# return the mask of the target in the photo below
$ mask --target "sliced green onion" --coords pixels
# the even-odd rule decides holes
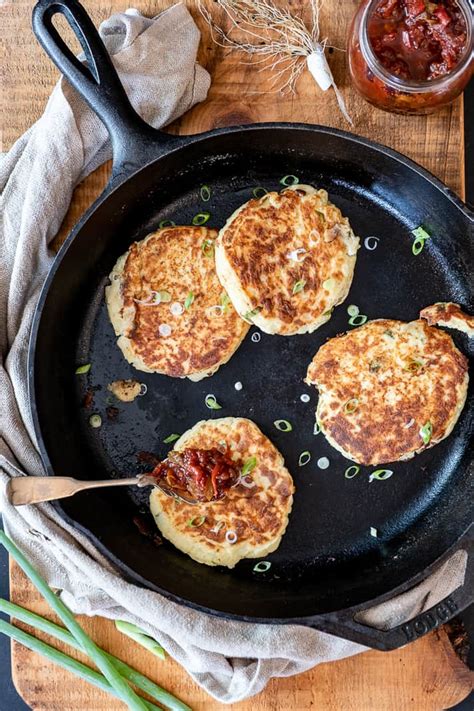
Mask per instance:
[[[222,519],[220,522],[219,520],[211,530],[210,528],[210,532],[212,532],[218,534],[221,529],[225,524],[225,523]]]
[[[431,237],[426,231],[423,227],[419,226],[419,227],[413,230],[412,229],[412,234],[418,239],[426,240],[431,238]]]
[[[353,316],[349,319],[348,323],[352,326],[360,326],[366,323],[366,322],[368,318],[367,316],[362,314],[358,314],[358,315]]]
[[[205,404],[209,409],[216,410],[222,409],[222,406],[218,403],[214,394],[207,394],[205,398]]]
[[[318,435],[322,430],[320,425],[318,421],[316,421],[313,429],[313,433],[314,435]]]
[[[283,185],[287,187],[289,186],[293,186],[299,183],[299,179],[297,176],[293,175],[286,175],[278,182]]]
[[[378,536],[378,532],[377,528],[371,526],[370,529],[370,535],[373,537],[377,538]]]
[[[84,651],[104,675],[116,694],[134,711],[144,711],[147,707],[144,702],[131,688],[118,672],[106,655],[97,647],[93,641],[80,626],[71,612],[61,600],[51,589],[13,542],[8,538],[4,532],[0,530],[0,541],[30,579],[41,594],[73,635]]]
[[[261,573],[262,572],[267,572],[271,567],[271,562],[267,561],[259,561],[253,568],[253,572]]]
[[[75,373],[75,374],[80,375],[85,374],[89,372],[91,368],[91,363],[88,363],[83,365],[76,368]]]
[[[166,303],[171,301],[171,295],[169,291],[164,290],[158,292],[160,299],[160,303]]]
[[[187,296],[184,303],[184,308],[185,310],[189,310],[194,301],[194,294],[193,292],[189,292],[187,295]]]
[[[150,680],[146,677],[106,651],[100,649],[116,668],[121,675],[157,701],[173,711],[191,711],[190,707],[185,704],[161,687]],[[69,631],[51,621],[15,604],[0,598],[0,611],[55,638],[79,651],[83,651],[81,646]],[[50,656],[51,660],[61,665],[60,659],[54,659]],[[150,703],[148,708],[158,708]],[[35,636],[30,639],[36,641]],[[74,672],[73,668],[69,669]]]
[[[380,370],[381,366],[381,364],[380,363],[376,361],[373,361],[369,363],[369,371],[372,372],[377,372]]]
[[[202,241],[201,249],[202,252],[205,257],[212,257],[214,254],[214,241],[209,239],[206,239]]]
[[[327,311],[323,313],[323,316],[331,316],[332,312],[333,314],[334,308],[333,306],[332,308]]]
[[[243,477],[252,472],[255,467],[257,463],[257,458],[254,456],[253,456],[245,461],[241,471],[241,477]]]
[[[347,311],[348,315],[352,317],[358,315],[360,311],[359,307],[356,305],[349,305],[347,309]]]
[[[149,651],[163,660],[167,659],[164,649],[157,641],[134,624],[121,620],[115,620],[115,628],[123,634],[132,639]]]
[[[307,464],[308,464],[311,459],[311,454],[310,452],[306,450],[300,454],[298,461],[298,465],[301,467],[306,465]]]
[[[415,360],[411,360],[410,362],[406,364],[403,368],[403,370],[408,371],[413,373],[417,373],[423,366],[423,362]]]
[[[392,330],[388,329],[386,329],[383,333],[393,339],[395,339],[395,336]]]
[[[419,433],[425,445],[429,444],[431,440],[432,436],[432,423],[428,420],[420,429]]]
[[[200,189],[200,196],[202,200],[206,202],[210,200],[211,194],[211,189],[206,185],[202,185]]]
[[[222,312],[225,313],[230,302],[230,298],[226,292],[223,292],[220,298],[220,305],[222,308]]]
[[[175,227],[176,225],[176,223],[174,221],[170,220],[164,220],[160,222],[158,226],[161,229],[168,227]]]
[[[258,199],[262,197],[268,193],[268,191],[264,188],[260,186],[253,189],[252,193],[255,198]]]
[[[120,701],[124,701],[123,696],[115,690],[103,675],[42,641],[7,622],[0,619],[0,633],[4,634],[66,670],[72,673],[96,687],[110,694],[115,697]],[[137,701],[133,705],[129,705],[129,708],[140,709],[151,709],[159,711],[159,707],[134,694]],[[125,681],[124,682],[132,693],[134,693]],[[79,646],[79,652],[83,650]]]
[[[277,420],[273,423],[276,428],[280,431],[285,432],[289,432],[293,429],[292,425],[288,420],[280,419],[281,420]]]
[[[329,278],[325,280],[322,285],[323,287],[324,288],[329,291],[334,288],[335,284],[335,279],[333,278]]]
[[[98,413],[91,415],[89,419],[89,425],[93,428],[100,428],[102,424],[102,418]]]
[[[385,480],[389,478],[393,475],[393,471],[392,470],[384,469],[378,469],[380,470],[376,470],[370,474],[369,478],[369,482],[372,482],[374,480]]]
[[[292,291],[293,294],[297,294],[303,290],[306,284],[306,280],[301,280],[297,281],[294,285]]]
[[[359,400],[356,398],[352,398],[345,403],[343,409],[345,414],[351,414],[356,411],[359,405]]]
[[[324,222],[326,221],[326,217],[325,213],[319,210],[316,210],[316,211],[323,221]]]
[[[419,227],[414,230],[412,230],[412,234],[415,236],[415,240],[412,245],[412,252],[416,257],[424,248],[426,240],[431,239],[430,235],[421,227]]]
[[[193,218],[192,221],[192,225],[199,226],[206,224],[209,220],[211,216],[210,212],[205,211],[197,213]]]
[[[360,467],[356,465],[352,465],[354,466],[351,466],[346,469],[344,474],[345,478],[350,479],[355,477],[360,471]]]
[[[203,515],[199,516],[195,516],[188,520],[187,525],[189,527],[198,527],[202,526],[206,519],[207,518]]]
[[[181,435],[176,433],[173,433],[166,437],[163,441],[163,443],[168,444],[173,442],[179,439]]]
[[[244,314],[243,313],[243,318],[247,320],[251,320],[254,316],[258,314],[261,309],[259,308],[261,307],[257,307],[252,310],[249,311]]]

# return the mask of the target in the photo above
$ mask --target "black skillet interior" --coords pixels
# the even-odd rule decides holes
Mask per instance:
[[[157,547],[133,523],[137,513],[150,520],[145,496],[132,489],[86,492],[57,505],[60,512],[90,536],[127,577],[182,602],[225,616],[281,621],[298,618],[322,626],[314,616],[368,602],[400,586],[407,587],[458,540],[472,521],[472,394],[451,437],[407,463],[394,463],[391,479],[369,483],[370,468],[363,468],[353,480],[343,477],[348,463],[313,430],[317,394],[301,382],[311,357],[325,340],[348,328],[347,304],[355,304],[370,318],[415,319],[422,307],[439,300],[453,300],[472,310],[473,217],[439,183],[399,155],[351,135],[321,127],[284,124],[226,129],[169,143],[160,133],[155,135],[132,113],[88,16],[74,0],[41,0],[34,12],[34,30],[53,59],[110,128],[115,154],[115,186],[95,205],[61,250],[40,301],[31,340],[30,377],[33,419],[48,473],[88,479],[127,476],[147,469],[136,453],[167,454],[163,440],[171,433],[181,433],[202,418],[233,415],[252,418],[282,451],[297,486],[289,527],[267,573],[253,573],[254,561],[244,560],[232,571],[199,565],[167,543]],[[104,305],[104,288],[116,258],[165,219],[187,224],[202,208],[211,211],[210,226],[220,227],[235,208],[251,196],[253,188],[280,189],[280,179],[287,174],[297,175],[300,181],[326,188],[361,238],[377,237],[376,250],[360,249],[350,296],[326,325],[311,335],[286,338],[264,335],[254,343],[251,332],[233,358],[211,378],[197,383],[137,372],[124,361],[117,347]],[[74,59],[51,26],[51,15],[59,10],[80,26],[87,56],[94,55],[96,82]],[[145,395],[130,405],[113,401],[106,387],[114,379],[137,378],[148,387]],[[431,236],[420,256],[412,255],[412,230],[422,224]],[[283,418],[292,422],[292,433],[279,433],[272,422]],[[223,409],[208,411],[203,400],[213,392]],[[104,424],[98,431],[88,425],[89,416],[100,412]],[[211,200],[203,204],[199,192],[203,183],[211,188]],[[466,338],[453,335],[463,352],[473,351]],[[310,450],[311,463],[298,467],[299,453]],[[89,374],[75,376],[76,366],[91,362]],[[94,394],[91,409],[84,408],[84,396]],[[330,461],[327,469],[317,466],[322,457]],[[301,400],[302,393],[311,396],[308,404]]]
[[[200,419],[232,415],[252,418],[282,451],[297,486],[289,527],[266,575],[253,573],[254,562],[245,559],[231,572],[197,564],[165,542],[159,549],[137,531],[132,519],[138,512],[147,513],[146,495],[134,489],[85,493],[61,503],[65,513],[100,541],[113,557],[148,585],[195,604],[232,614],[266,617],[313,614],[371,599],[412,577],[445,551],[469,523],[468,475],[472,454],[468,450],[470,419],[467,405],[451,437],[407,463],[394,463],[392,479],[368,483],[370,467],[350,481],[343,476],[349,463],[313,431],[317,392],[302,383],[309,361],[326,339],[348,328],[347,304],[355,304],[370,318],[416,319],[420,308],[438,300],[453,300],[473,309],[469,265],[472,256],[466,216],[447,196],[410,167],[350,137],[305,127],[259,128],[229,131],[198,141],[146,167],[118,189],[90,216],[65,251],[45,299],[36,342],[34,392],[40,431],[52,472],[84,478],[131,475],[146,470],[136,454],[145,451],[164,457],[169,447],[162,442],[171,433],[182,433]],[[279,179],[287,173],[298,175],[299,181],[325,187],[363,240],[348,301],[336,309],[330,322],[311,335],[290,338],[262,335],[258,344],[252,340],[253,328],[234,357],[211,378],[198,383],[138,372],[125,362],[117,346],[104,304],[104,288],[116,258],[166,218],[185,225],[203,208],[211,212],[210,226],[220,227],[231,212],[251,195],[256,186],[279,190]],[[129,405],[114,401],[106,386],[115,379],[137,378],[148,387],[145,395]],[[411,230],[422,224],[432,237],[420,255],[413,256]],[[213,393],[223,408],[217,412],[206,409],[205,394]],[[280,433],[272,423],[283,417],[293,424],[292,433]],[[101,413],[104,425],[97,431],[87,424],[92,412]],[[88,375],[75,376],[75,367],[86,362],[93,364]],[[199,190],[204,183],[211,188],[211,199],[204,205]],[[368,251],[363,242],[369,235],[378,238],[376,250]],[[311,463],[298,467],[299,453],[310,450]],[[93,407],[83,408],[86,392],[93,391]],[[470,348],[466,338],[453,336],[465,353]],[[327,470],[317,467],[321,456],[330,460]],[[116,408],[119,415],[109,420],[106,408]],[[310,403],[301,402],[303,393],[310,395]],[[370,535],[371,526],[378,530],[378,539]],[[244,385],[239,392],[234,387],[238,380]]]

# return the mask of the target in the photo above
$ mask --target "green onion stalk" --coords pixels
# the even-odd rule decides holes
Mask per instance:
[[[82,649],[91,659],[101,671],[116,695],[133,711],[145,711],[147,707],[142,699],[137,695],[103,652],[97,646],[81,627],[65,604],[57,597],[45,581],[12,541],[8,538],[4,532],[0,530],[0,542],[7,550],[30,579],[41,594],[60,618],[80,645]]]

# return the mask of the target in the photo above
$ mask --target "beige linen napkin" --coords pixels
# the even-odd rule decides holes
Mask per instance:
[[[105,127],[63,79],[56,87],[40,120],[20,138],[0,164],[0,504],[6,530],[53,587],[61,589],[64,602],[75,612],[129,620],[152,634],[207,692],[225,704],[238,701],[261,691],[271,677],[297,674],[321,662],[334,660],[363,651],[363,647],[318,631],[294,625],[252,625],[218,618],[176,605],[157,594],[125,581],[82,534],[65,523],[49,504],[14,509],[5,499],[5,486],[10,477],[43,473],[34,435],[27,392],[27,347],[34,309],[54,255],[47,248],[61,225],[76,184],[111,155]],[[166,124],[206,97],[210,81],[207,72],[195,62],[200,33],[184,5],[176,5],[151,21],[132,10],[112,16],[99,29],[133,104],[142,116],[156,127]],[[391,626],[428,607],[462,582],[464,562],[458,561],[412,591],[375,610],[373,623]]]

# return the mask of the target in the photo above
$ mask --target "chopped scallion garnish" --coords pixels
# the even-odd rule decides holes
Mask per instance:
[[[75,374],[80,375],[85,374],[89,372],[91,368],[91,365],[92,364],[88,363],[83,365],[76,368],[75,373]]]
[[[213,240],[207,239],[206,239],[202,241],[201,250],[205,257],[212,257],[214,254],[214,244]]]
[[[355,477],[360,471],[360,467],[356,465],[352,465],[354,466],[351,466],[346,469],[344,474],[345,478],[350,479]]]
[[[168,444],[173,442],[179,439],[181,435],[176,433],[173,433],[166,437],[163,441],[163,443]]]
[[[345,403],[343,409],[345,414],[351,414],[356,411],[359,405],[359,400],[356,398],[352,398]]]
[[[233,530],[227,530],[225,536],[226,541],[231,544],[233,544],[237,542],[238,538],[237,533]]]
[[[370,529],[370,535],[373,537],[377,538],[378,536],[378,532],[376,528],[371,526]]]
[[[202,526],[206,519],[207,518],[203,515],[199,516],[195,516],[188,520],[187,525],[189,527],[197,527],[195,528]]]
[[[262,197],[267,194],[268,191],[264,188],[259,186],[259,187],[254,188],[252,192],[254,197],[258,199]]]
[[[393,475],[393,471],[392,470],[384,469],[378,469],[371,473],[369,477],[369,482],[372,482],[374,480],[385,480],[389,478]]]
[[[176,225],[174,221],[170,220],[164,220],[160,222],[158,226],[161,229],[168,227],[175,227]]]
[[[311,453],[307,450],[303,452],[302,452],[299,457],[298,463],[300,467],[304,466],[310,462],[311,458]]]
[[[222,409],[222,406],[218,403],[214,394],[207,394],[205,398],[205,403],[208,408],[213,410],[217,410]]]
[[[428,420],[420,429],[419,433],[425,445],[429,444],[431,440],[432,436],[432,423]]]
[[[167,303],[171,301],[171,295],[169,291],[164,290],[158,292],[160,299],[160,303]]]
[[[350,326],[360,326],[366,323],[368,317],[362,314],[358,314],[351,317],[348,322]]]
[[[274,426],[280,431],[285,432],[289,432],[293,430],[292,424],[287,420],[282,419],[274,421]]]
[[[210,212],[204,211],[199,213],[198,213],[193,217],[192,221],[192,225],[197,226],[201,226],[207,223],[209,220],[211,216]]]
[[[347,311],[348,315],[352,317],[358,315],[360,311],[358,306],[356,305],[349,305],[347,309]]]
[[[222,312],[225,313],[230,302],[230,299],[226,292],[223,292],[220,298],[220,304],[222,308]]]
[[[414,236],[415,240],[412,246],[412,252],[416,257],[424,248],[426,239],[427,240],[432,238],[430,236],[421,226],[411,231]]]
[[[98,414],[94,414],[90,416],[89,421],[89,425],[93,428],[100,428],[102,424],[102,417]]]
[[[281,184],[287,187],[289,186],[293,186],[299,183],[299,179],[297,176],[293,175],[286,175],[280,180],[280,184]]]
[[[271,562],[267,561],[259,561],[253,568],[253,572],[259,573],[266,572],[271,568]]]
[[[204,185],[200,187],[200,196],[202,200],[206,202],[210,200],[211,195],[211,191],[209,187],[210,186]]]
[[[194,301],[194,294],[193,292],[189,292],[186,297],[184,304],[184,308],[185,310],[189,310]]]
[[[316,421],[313,429],[313,433],[314,435],[318,435],[322,430],[321,431],[321,427],[318,421]]]
[[[244,314],[243,313],[243,318],[247,320],[251,320],[254,316],[258,314],[261,309],[259,308],[261,307],[257,307],[253,309],[248,311]]]
[[[302,279],[303,280],[298,280],[294,285],[292,291],[293,294],[297,294],[303,290],[306,284],[306,280]]]
[[[255,467],[257,463],[257,459],[254,455],[244,462],[241,472],[241,477],[244,477],[251,472],[252,472]]]

